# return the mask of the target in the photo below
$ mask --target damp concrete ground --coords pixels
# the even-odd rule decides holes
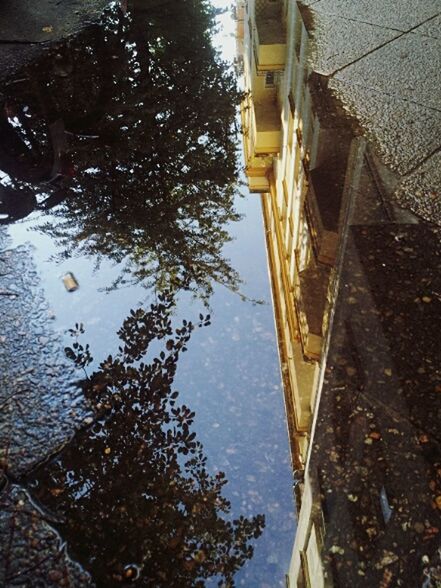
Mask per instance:
[[[0,466],[9,476],[16,477],[33,467],[66,442],[83,420],[88,418],[81,388],[74,383],[82,377],[66,359],[60,335],[52,327],[53,313],[47,304],[37,271],[32,261],[32,248],[29,244],[10,249],[4,229],[0,229],[0,305],[2,320],[0,339]]]
[[[425,219],[439,224],[441,220],[440,175],[441,123],[441,55],[440,22],[441,4],[439,0],[400,1],[390,0],[305,0],[302,4],[312,41],[311,65],[316,72],[328,78],[328,87],[342,103],[346,111],[356,119],[368,141],[373,145],[383,162],[396,174],[397,182],[394,195],[399,204]]]
[[[59,41],[73,35],[84,26],[98,18],[105,7],[109,4],[109,0],[43,0],[36,2],[29,0],[6,0],[1,3],[0,16],[0,80],[7,78],[24,65],[40,55],[52,42]]]

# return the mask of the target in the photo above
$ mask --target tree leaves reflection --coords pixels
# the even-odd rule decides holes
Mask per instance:
[[[1,114],[0,168],[10,176],[10,185],[1,187],[3,203],[0,212],[9,212],[8,222],[22,218],[36,208],[52,214],[39,228],[54,238],[63,249],[62,256],[91,255],[98,264],[103,257],[124,265],[124,270],[112,286],[137,282],[163,289],[181,287],[210,294],[213,280],[237,290],[239,277],[222,254],[222,247],[230,238],[225,225],[240,218],[232,207],[238,173],[235,134],[235,116],[239,97],[234,76],[213,49],[210,37],[215,28],[216,12],[206,0],[185,0],[166,2],[132,0],[124,13],[115,2],[98,26],[92,26],[77,36],[57,46],[24,73],[24,77],[6,89]]]
[[[264,526],[263,515],[232,519],[230,502],[221,494],[226,481],[224,473],[209,474],[203,448],[192,428],[195,415],[188,406],[179,403],[179,393],[172,388],[179,357],[185,350],[195,328],[209,324],[210,317],[200,315],[197,325],[185,320],[177,330],[172,328],[170,313],[173,307],[173,299],[166,293],[147,311],[143,309],[132,310],[118,333],[121,343],[116,354],[107,356],[84,382],[84,390],[96,414],[97,422],[75,436],[71,443],[51,462],[42,466],[29,482],[40,501],[64,519],[59,528],[74,556],[90,571],[99,586],[112,586],[131,581],[148,587],[202,587],[209,578],[217,580],[219,586],[234,586],[234,574],[253,554],[252,539],[259,538]],[[90,355],[83,356],[86,348],[79,342],[82,326],[71,330],[78,347],[69,349],[68,355],[84,367],[90,363]],[[146,355],[153,347],[156,352],[150,361],[146,362]]]

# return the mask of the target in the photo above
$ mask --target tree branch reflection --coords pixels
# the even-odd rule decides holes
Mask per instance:
[[[105,14],[100,25],[90,27],[76,37],[58,45],[24,73],[24,77],[6,88],[0,116],[0,169],[9,176],[9,183],[0,187],[0,224],[25,218],[35,208],[51,213],[40,229],[54,238],[63,250],[62,257],[77,255],[92,256],[97,262],[107,257],[125,267],[113,286],[134,282],[167,289],[172,285],[210,294],[213,280],[237,290],[239,277],[222,254],[222,247],[230,238],[225,225],[239,218],[233,207],[238,172],[235,133],[235,115],[239,97],[234,76],[212,47],[211,36],[215,28],[216,11],[204,0],[182,0],[178,2],[132,1],[125,13],[115,5]]]
[[[188,406],[179,403],[179,393],[172,388],[179,358],[186,348],[194,329],[209,324],[209,316],[200,315],[198,325],[184,320],[181,327],[173,330],[170,315],[174,302],[169,295],[164,295],[146,311],[142,309],[132,310],[118,333],[121,343],[116,354],[106,358],[83,384],[97,417],[96,423],[79,433],[53,461],[43,466],[29,482],[35,495],[48,507],[65,520],[59,527],[74,556],[88,569],[99,586],[110,586],[131,581],[150,587],[202,587],[209,578],[217,580],[219,586],[234,586],[234,575],[253,554],[252,539],[259,538],[264,526],[264,516],[232,518],[230,502],[221,494],[226,481],[224,473],[209,474],[202,444],[192,429],[195,415]],[[86,369],[92,360],[89,349],[80,343],[81,325],[72,330],[74,345],[67,349],[67,355]],[[146,361],[146,354],[156,351],[150,361]]]

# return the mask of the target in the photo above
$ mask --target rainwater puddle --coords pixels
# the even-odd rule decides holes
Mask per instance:
[[[97,586],[221,586],[271,587],[284,585],[294,534],[292,478],[259,199],[237,195],[238,168],[235,124],[236,84],[209,45],[214,16],[200,4],[165,4],[159,8],[136,2],[125,13],[114,3],[98,24],[52,47],[2,89],[0,121],[1,218],[0,237],[0,279],[3,322],[0,387],[2,464],[12,482],[25,486],[66,542],[68,555],[88,572]],[[6,562],[0,568],[6,586],[20,575],[48,586],[49,546],[29,546],[29,560],[43,563],[23,569],[14,560],[15,534],[11,535]],[[68,292],[62,280],[69,273],[78,289]],[[73,572],[67,565],[59,585]]]

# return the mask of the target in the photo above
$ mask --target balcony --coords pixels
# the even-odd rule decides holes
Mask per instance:
[[[256,102],[254,105],[254,152],[255,156],[271,154],[275,155],[279,153],[281,145],[282,132],[281,119],[276,102],[266,101],[264,102]]]
[[[258,140],[258,134],[256,130],[256,124],[254,110],[251,100],[247,100],[242,105],[241,111],[243,136],[245,167],[245,172],[247,176],[250,192],[255,193],[265,193],[269,191],[270,187],[268,176],[273,164],[273,159],[271,155],[256,155],[255,147]]]
[[[262,168],[251,168],[247,166],[245,170],[248,180],[248,185],[250,193],[256,193],[260,194],[270,192],[270,185],[266,169]]]
[[[249,188],[251,192],[263,193],[269,191],[268,175],[273,166],[273,156],[279,153],[282,139],[282,128],[280,116],[276,102],[271,98],[254,102],[249,96],[244,102],[241,109],[244,139],[245,169],[249,182]]]
[[[345,175],[346,161],[337,161],[333,159],[325,162],[317,168],[308,173],[309,187],[305,205],[307,216],[316,256],[319,262],[329,265],[335,264],[338,242],[339,219]]]
[[[245,6],[243,0],[239,0],[233,10],[233,17],[236,23],[236,38],[243,41],[244,35],[244,30],[245,10]]]
[[[329,281],[330,269],[325,266],[317,264],[312,260],[306,269],[300,272],[296,272],[294,285],[295,301],[299,323],[299,328],[304,355],[310,359],[319,360],[321,355],[322,340],[323,334],[323,320],[325,309],[327,292]]]
[[[255,19],[256,29],[254,33],[255,38],[254,43],[256,66],[258,72],[271,71],[279,71],[284,69],[286,56],[286,33],[284,29],[282,15],[282,6],[280,2],[264,2],[258,9],[256,6],[256,15]]]

